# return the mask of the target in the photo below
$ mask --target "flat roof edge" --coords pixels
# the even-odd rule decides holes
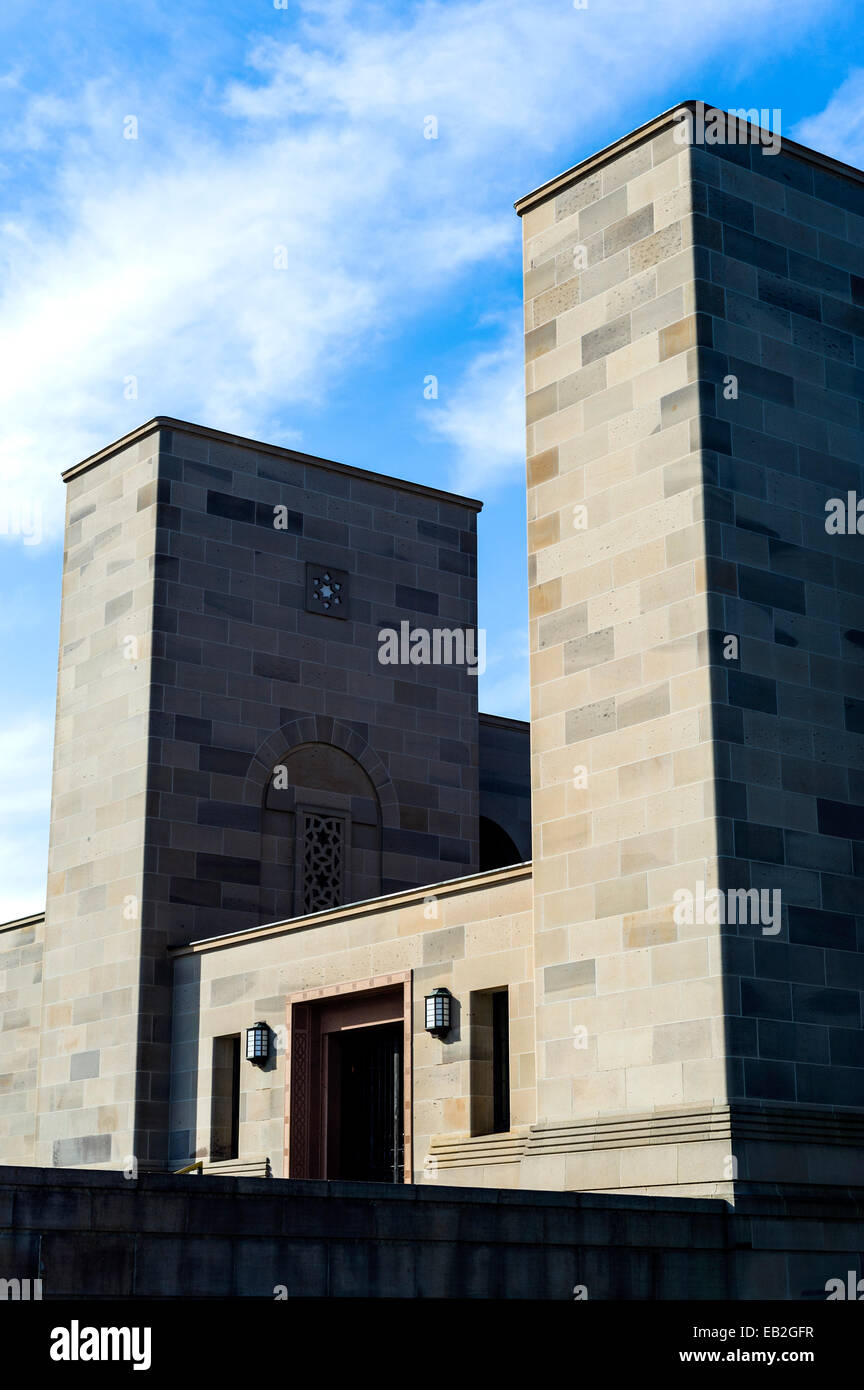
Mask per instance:
[[[395,908],[442,893],[450,894],[472,889],[477,890],[511,879],[530,877],[533,869],[532,860],[403,890],[397,893],[362,900],[299,917],[242,929],[168,948],[168,953],[172,958],[244,943],[265,936],[273,936],[333,923],[351,917],[368,914],[370,910]]]
[[[173,417],[157,416],[62,472],[62,481],[67,482],[132,445],[163,429],[171,429],[300,463],[305,463],[367,481],[380,481],[400,490],[441,500],[478,512],[483,508],[483,501],[424,484],[417,483],[280,446],[200,425]]]
[[[530,730],[530,721],[508,716],[497,715],[478,710],[478,717],[480,721],[501,727],[505,727],[523,730]]]
[[[45,912],[42,911],[30,914],[23,917],[4,922],[0,922],[0,932],[9,931],[43,923],[45,920]]]
[[[516,201],[514,207],[520,217],[552,195],[558,193],[587,174],[671,125],[676,112],[685,109],[693,111],[700,106],[706,111],[722,111],[727,114],[726,108],[714,106],[696,99],[689,99],[679,103],[596,152]],[[864,182],[864,171],[835,158],[793,141],[781,133],[781,150],[857,182]],[[748,126],[760,131],[765,129],[747,121]],[[766,130],[765,134],[770,136],[771,132]]]

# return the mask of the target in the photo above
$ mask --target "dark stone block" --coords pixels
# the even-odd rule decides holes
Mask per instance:
[[[745,821],[735,821],[735,851],[737,858],[782,864],[784,859],[783,834],[781,828],[755,824]]]
[[[232,1241],[226,1238],[191,1236],[175,1237],[140,1233],[135,1241],[135,1296],[139,1298],[175,1298],[230,1297],[234,1292],[232,1266]]]
[[[857,1029],[837,1028],[833,1027],[829,1029],[830,1047],[830,1062],[836,1066],[864,1067],[864,1031]]]
[[[791,986],[783,981],[772,981],[742,978],[740,983],[741,987],[741,1013],[746,1017],[784,1019],[791,1021],[792,1015]]]
[[[856,1067],[798,1065],[798,1100],[803,1104],[861,1107],[864,1103],[864,1071]],[[836,1266],[836,1255],[833,1259]]]
[[[856,943],[855,917],[833,912],[790,905],[788,909],[789,937],[793,944],[807,945],[844,950],[854,950]]]
[[[324,1240],[246,1239],[241,1237],[232,1241],[234,1266],[234,1293],[236,1297],[282,1298],[295,1299],[327,1297],[328,1291],[328,1245]]]
[[[739,593],[741,598],[756,603],[800,614],[806,614],[805,589],[803,583],[797,580],[785,578],[766,571],[755,569],[741,565],[739,569]]]
[[[833,326],[860,338],[864,337],[864,308],[826,295],[823,299],[823,317],[826,324]]]
[[[798,1021],[856,1028],[860,1027],[860,1005],[858,992],[846,989],[812,987],[796,983],[792,988],[794,1019]]]
[[[828,1032],[826,1028],[802,1024],[760,1019],[758,1023],[759,1043],[759,1055],[764,1059],[796,1061],[823,1064],[827,1064],[829,1060]]]
[[[788,270],[787,249],[727,223],[723,230],[723,251],[729,257],[771,271],[779,275],[785,275]]]
[[[220,887],[218,883],[204,883],[197,879],[179,876],[170,878],[169,891],[169,902],[180,905],[213,909],[218,909],[221,902]]]
[[[715,704],[712,711],[715,737],[718,741],[741,744],[744,742],[743,722],[743,711],[737,708]]]
[[[413,612],[424,613],[437,616],[439,612],[439,598],[437,593],[408,586],[397,584],[395,590],[395,602],[398,607]]]
[[[748,1097],[773,1100],[794,1101],[796,1097],[795,1080],[796,1068],[792,1062],[757,1060],[746,1058],[744,1062],[745,1092]]]
[[[864,217],[864,189],[859,182],[840,177],[825,169],[814,167],[812,171],[814,196],[842,208],[860,217]]]
[[[724,1020],[724,1030],[727,1052],[731,1055],[755,1057],[758,1053],[758,1026],[757,1019],[740,1017],[733,1015],[727,1015]]]
[[[191,717],[177,714],[174,721],[174,737],[179,740],[200,743],[212,743],[212,724],[210,720]]]
[[[758,296],[761,301],[803,316],[821,320],[821,304],[819,295],[785,278],[781,278],[766,271],[761,271],[758,277]]]
[[[198,875],[202,879],[211,881],[253,884],[257,885],[260,880],[260,864],[259,860],[200,853],[197,856]]]
[[[274,679],[285,683],[296,684],[301,683],[301,667],[298,661],[281,658],[277,656],[258,652],[253,655],[252,662],[252,674],[267,679]]]
[[[440,840],[440,857],[443,862],[450,863],[468,864],[471,862],[470,845],[465,841],[442,836]]]
[[[92,1298],[122,1299],[133,1296],[133,1272],[135,1268],[135,1237],[132,1233],[118,1234],[105,1232],[67,1231],[42,1235],[41,1243],[41,1265],[44,1293],[53,1298],[67,1298],[77,1300]]]
[[[817,801],[818,822],[820,833],[849,839],[864,840],[864,805],[836,801],[819,797]]]
[[[434,686],[418,683],[396,680],[394,684],[394,695],[397,702],[406,706],[428,710],[436,710],[438,705],[438,691]]]
[[[382,852],[387,853],[395,853],[428,858],[437,858],[439,854],[439,839],[437,835],[427,834],[415,831],[384,827],[382,831]]]
[[[207,513],[214,516],[254,524],[256,513],[256,505],[254,501],[236,497],[216,491],[207,491]]]
[[[821,873],[822,904],[829,912],[844,914],[854,913],[861,908],[861,879],[851,873],[841,874]]]
[[[729,704],[774,714],[777,714],[777,682],[771,679],[738,671],[730,670],[727,677]]]
[[[708,190],[708,208],[710,216],[718,221],[726,223],[750,233],[754,231],[754,209],[752,203],[736,197],[719,188],[711,187]]]
[[[197,808],[197,824],[207,826],[214,826],[249,831],[254,833],[260,830],[261,820],[260,808],[256,806],[249,806],[211,801],[202,801]]]
[[[825,954],[824,949],[790,944],[774,940],[757,939],[754,943],[754,957],[757,976],[763,979],[788,981],[815,984],[825,984]]]
[[[810,286],[817,290],[823,290],[831,294],[843,296],[850,291],[850,276],[848,271],[833,266],[822,260],[815,259],[802,253],[789,250],[789,276],[791,280]],[[856,277],[851,276],[853,283]]]
[[[848,731],[855,733],[864,733],[864,701],[854,699],[847,697],[844,702],[845,726]]]
[[[240,778],[245,777],[249,769],[252,754],[245,750],[206,745],[200,745],[199,750],[199,771],[204,772],[214,772]]]

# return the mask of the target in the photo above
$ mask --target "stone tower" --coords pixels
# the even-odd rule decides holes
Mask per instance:
[[[830,500],[864,495],[864,175],[750,124],[686,102],[521,200],[525,263],[535,914],[539,1123],[524,1163],[523,1185],[726,1194],[738,1183],[844,1183],[859,1165],[864,1119],[864,943],[860,877],[864,866],[864,543],[825,528]]]
[[[465,664],[387,665],[379,660],[381,628],[470,630],[476,627],[476,518],[479,502],[169,419],[157,419],[65,473],[68,499],[37,1113],[36,1164],[158,1167],[166,1162],[171,1002],[169,946],[477,871],[478,858],[478,675]]]

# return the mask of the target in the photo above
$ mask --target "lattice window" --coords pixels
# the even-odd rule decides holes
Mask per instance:
[[[301,914],[309,913],[340,906],[343,899],[345,848],[345,823],[342,817],[324,812],[303,812],[301,887]]]

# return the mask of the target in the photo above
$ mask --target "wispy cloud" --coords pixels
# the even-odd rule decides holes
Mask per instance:
[[[25,719],[0,726],[0,923],[43,909],[48,843],[48,818],[53,726],[47,715],[32,715]]]
[[[864,69],[859,68],[852,71],[835,92],[823,111],[797,123],[791,133],[794,139],[857,167],[864,167]]]
[[[517,310],[511,330],[497,347],[480,353],[473,358],[452,390],[448,390],[446,382],[439,383],[440,393],[437,402],[429,401],[420,418],[431,433],[452,447],[455,459],[448,484],[455,490],[481,497],[493,495],[500,487],[524,478],[524,434],[523,347]]]
[[[71,97],[36,91],[23,101],[4,154],[38,161],[37,194],[0,227],[1,484],[8,494],[43,500],[47,535],[62,524],[60,469],[153,413],[173,413],[292,444],[297,437],[286,424],[293,401],[323,407],[383,337],[393,337],[469,273],[516,254],[519,230],[507,204],[547,170],[547,154],[560,146],[573,158],[621,105],[655,93],[709,53],[734,49],[743,35],[751,48],[782,17],[785,34],[816,18],[806,0],[752,0],[744,13],[701,0],[683,8],[676,0],[617,0],[578,11],[560,1],[475,0],[460,4],[429,3],[398,12],[312,4],[287,37],[274,7],[270,36],[253,43],[243,76],[208,94],[194,113],[170,105],[170,71],[156,92],[109,73]],[[465,398],[495,376],[508,391],[507,347],[477,365],[464,383]],[[482,479],[482,442],[474,441],[466,467]],[[499,430],[487,448],[495,470],[506,453]],[[137,139],[124,139],[128,114],[138,116]],[[424,139],[430,117],[437,121],[437,139]]]

